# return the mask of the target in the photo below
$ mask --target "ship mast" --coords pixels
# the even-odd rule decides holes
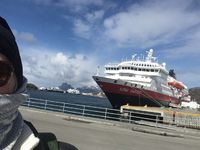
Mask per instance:
[[[155,57],[153,57],[153,49],[151,49],[148,51],[147,52],[146,62],[152,62],[152,60],[155,60]]]

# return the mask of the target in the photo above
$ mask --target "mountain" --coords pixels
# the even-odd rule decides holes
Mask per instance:
[[[196,100],[198,104],[199,103],[200,105],[200,87],[196,87],[189,89],[189,91],[190,95],[192,99],[192,100]]]
[[[98,88],[93,86],[82,86],[84,87],[80,87],[76,89],[78,90],[82,93],[91,93],[95,95],[96,95],[102,91]]]
[[[62,83],[62,85],[58,87],[62,90],[65,91],[67,91],[69,89],[74,89],[70,84],[66,83]]]

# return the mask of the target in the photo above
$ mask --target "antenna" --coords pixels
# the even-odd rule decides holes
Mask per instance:
[[[135,55],[132,55],[132,60],[134,60],[137,54],[133,54]]]
[[[97,69],[96,76],[99,76],[99,72],[100,66],[98,66]]]

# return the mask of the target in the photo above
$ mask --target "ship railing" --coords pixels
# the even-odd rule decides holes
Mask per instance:
[[[177,115],[171,114],[173,115],[165,115],[164,117],[162,113],[150,113],[142,111],[134,111],[123,109],[125,110],[121,111],[117,109],[113,109],[101,107],[92,106],[77,104],[68,103],[49,100],[40,99],[34,98],[28,98],[27,100],[22,106],[51,111],[64,113],[65,114],[76,115],[80,116],[96,118],[104,120],[105,119],[115,121],[132,124],[143,124],[152,126],[157,127],[165,127],[169,128],[176,127],[182,127],[187,128],[200,129],[200,113],[196,115]]]

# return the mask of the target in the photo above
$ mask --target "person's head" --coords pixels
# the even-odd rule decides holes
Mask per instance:
[[[23,83],[23,73],[21,59],[20,57],[18,48],[16,43],[15,38],[10,28],[5,20],[1,17],[0,18],[0,94],[10,94],[15,92]]]

